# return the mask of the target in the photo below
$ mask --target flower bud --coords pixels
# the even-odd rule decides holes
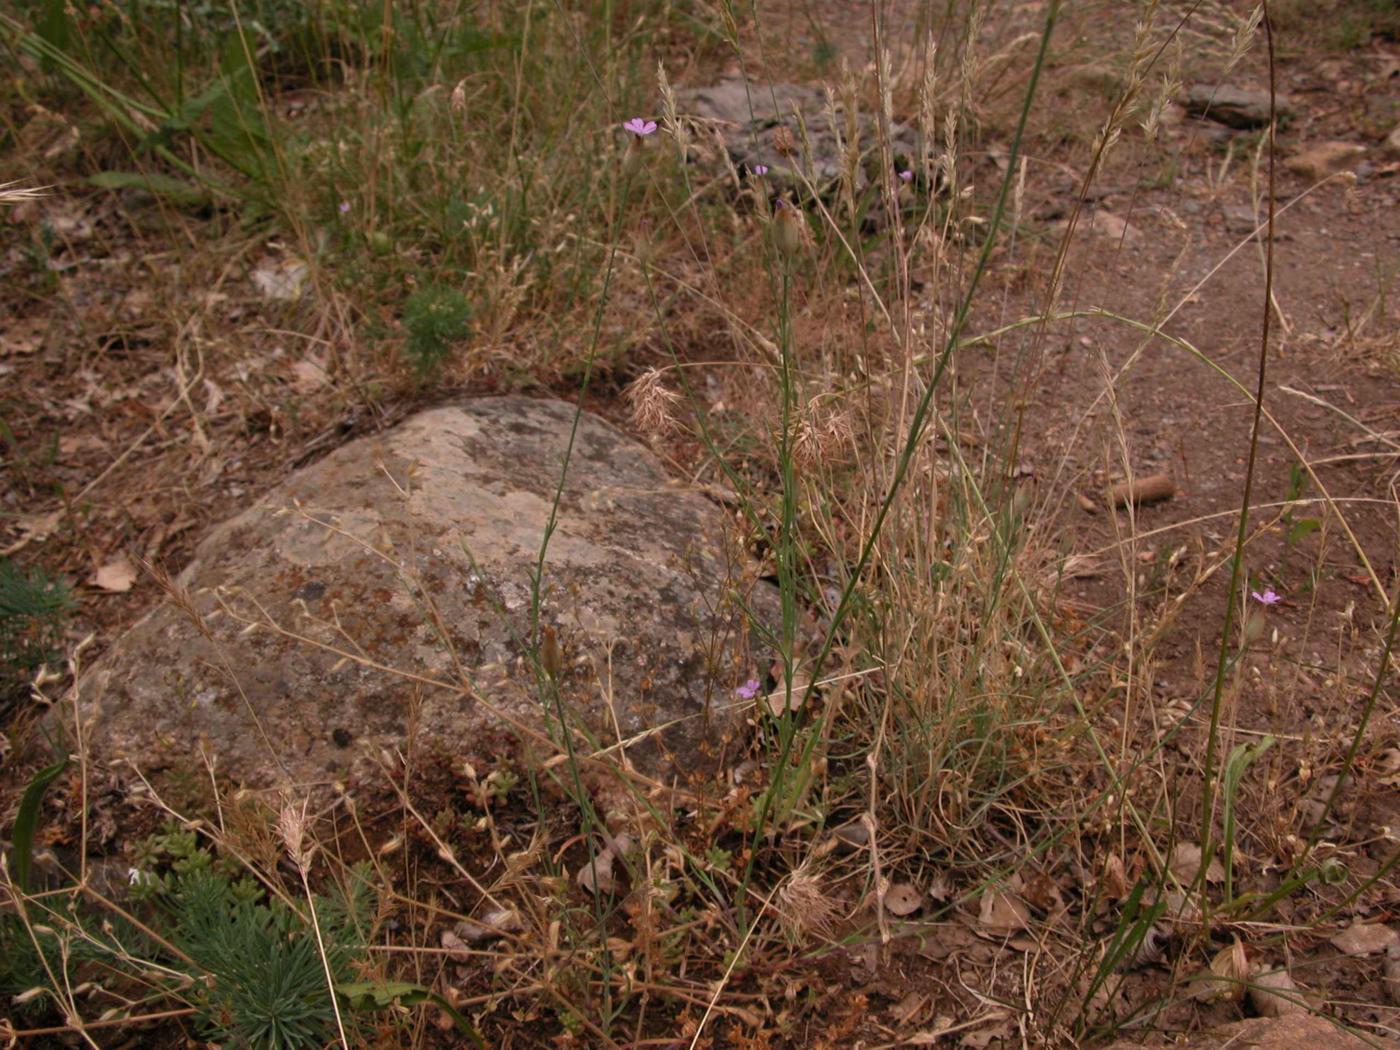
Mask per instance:
[[[805,222],[801,212],[789,202],[779,199],[776,203],[776,210],[772,224],[773,241],[779,252],[788,257],[796,256],[804,249],[806,241]]]

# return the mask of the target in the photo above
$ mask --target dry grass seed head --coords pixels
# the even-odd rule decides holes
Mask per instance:
[[[794,940],[800,940],[810,933],[828,937],[839,911],[837,903],[826,891],[822,880],[813,868],[809,858],[791,873],[779,889],[780,915],[783,926]]]
[[[663,62],[657,61],[657,77],[659,90],[662,98],[663,128],[672,135],[682,164],[686,158],[688,142],[687,134],[678,117],[676,97],[667,77]]]
[[[782,124],[775,128],[772,137],[772,144],[774,149],[785,156],[791,156],[796,150],[796,140],[788,125]]]
[[[299,809],[289,803],[283,806],[276,823],[278,833],[289,857],[297,867],[303,876],[309,873],[311,861],[315,850],[315,845],[307,842],[307,805],[304,801]]]
[[[681,401],[680,396],[665,385],[663,372],[655,368],[649,368],[626,388],[624,395],[631,409],[633,423],[641,431],[649,435],[661,435],[674,430],[678,425],[672,410]]]
[[[846,412],[823,408],[820,398],[812,398],[798,425],[792,444],[794,460],[800,469],[808,472],[823,463],[841,459],[852,444],[853,436],[851,422]]]

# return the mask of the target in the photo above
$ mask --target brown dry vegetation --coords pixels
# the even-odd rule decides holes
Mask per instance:
[[[5,556],[71,582],[77,600],[61,659],[7,715],[2,828],[12,840],[24,786],[56,756],[39,716],[153,602],[205,532],[299,466],[425,406],[469,394],[522,390],[577,399],[631,427],[686,479],[729,502],[737,534],[799,606],[798,630],[764,689],[795,681],[792,713],[754,712],[743,756],[676,805],[621,778],[590,774],[581,798],[560,763],[503,734],[489,767],[425,740],[313,811],[305,884],[276,825],[286,801],[191,776],[156,793],[78,756],[43,797],[36,886],[20,887],[10,857],[0,911],[25,940],[56,927],[69,954],[43,969],[10,1023],[35,1045],[183,1045],[213,1038],[159,935],[98,960],[75,950],[105,916],[156,922],[121,886],[127,868],[171,869],[142,842],[172,826],[190,828],[230,878],[250,872],[291,908],[347,882],[366,863],[378,903],[355,962],[362,982],[406,981],[442,997],[424,1005],[387,994],[345,1040],[379,1046],[470,1045],[440,1004],[451,1001],[492,1046],[742,1047],[1075,1045],[1198,1031],[1270,1008],[1244,990],[1261,967],[1285,966],[1313,1008],[1369,1039],[1394,1037],[1400,947],[1353,953],[1338,931],[1394,916],[1400,723],[1387,639],[1395,628],[1400,380],[1400,169],[1383,142],[1400,121],[1400,26],[1385,3],[1270,3],[1273,59],[1248,3],[637,3],[404,5],[391,34],[356,5],[250,28],[190,21],[191,42],[122,2],[69,10],[68,65],[33,42],[42,3],[0,21],[14,70],[0,95],[6,177],[46,191],[0,212],[3,530]],[[663,118],[657,63],[677,88],[729,76],[831,85],[849,105],[911,124],[926,147],[907,185],[882,164],[866,201],[848,183],[820,202],[799,189],[807,233],[784,253],[761,182],[700,161],[705,128],[673,126],[630,145],[616,125],[639,111]],[[187,48],[190,84],[242,83],[258,136],[195,134],[142,108],[171,97],[175,47]],[[1272,73],[1293,111],[1275,135],[1192,118],[1172,102],[1188,83],[1267,88]],[[443,288],[470,300],[471,328],[437,340],[443,360],[415,368],[414,294]],[[1333,173],[1285,163],[1328,140],[1362,147]],[[1172,479],[1167,500],[1115,503],[1109,487],[1158,474]],[[234,34],[256,58],[255,81],[213,43]],[[1265,346],[1264,410],[1255,429],[1254,393]],[[616,870],[586,877],[606,847]],[[683,165],[676,130],[696,139]]]

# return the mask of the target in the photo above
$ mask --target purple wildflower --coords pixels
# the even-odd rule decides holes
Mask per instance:
[[[898,178],[903,182],[908,183],[912,181],[914,174],[911,169],[906,169],[898,172]]]
[[[760,163],[753,166],[752,172],[756,176],[761,177],[767,174],[769,170],[768,166]]]
[[[1271,606],[1279,603],[1283,599],[1271,588],[1266,588],[1263,592],[1253,591],[1251,593],[1252,598],[1264,605]]]
[[[351,209],[351,204],[347,201],[341,201],[338,206],[338,209],[341,214],[347,214]]]
[[[760,682],[756,679],[750,679],[735,690],[735,695],[741,699],[750,700],[756,696],[760,687]]]
[[[646,120],[640,117],[635,117],[622,124],[623,129],[640,138],[653,134],[658,129],[655,121]]]

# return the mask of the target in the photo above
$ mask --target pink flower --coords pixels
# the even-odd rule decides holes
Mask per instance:
[[[898,172],[898,178],[905,183],[912,181],[914,174],[911,169],[906,169]]]
[[[347,214],[351,209],[351,204],[347,201],[343,201],[338,204],[338,209],[341,214]]]
[[[657,125],[655,121],[644,120],[640,117],[635,117],[622,124],[623,129],[631,133],[639,138],[649,136],[657,130]]]
[[[735,690],[735,694],[739,699],[749,700],[753,699],[758,693],[760,686],[760,682],[756,679],[750,679]]]
[[[755,176],[761,177],[767,174],[769,170],[768,166],[760,163],[753,166],[752,171]]]
[[[1263,592],[1253,591],[1251,593],[1252,598],[1264,605],[1271,606],[1279,603],[1283,599],[1271,588],[1266,588]]]

